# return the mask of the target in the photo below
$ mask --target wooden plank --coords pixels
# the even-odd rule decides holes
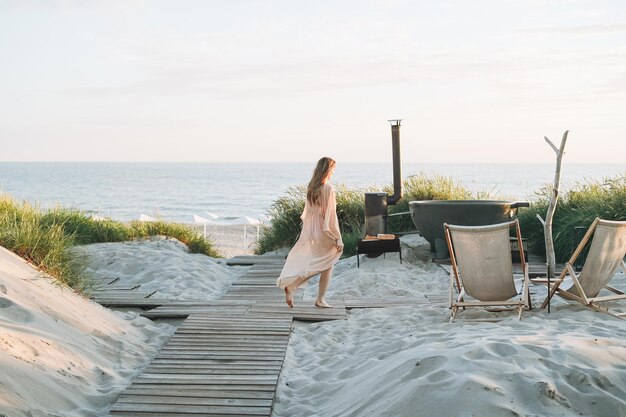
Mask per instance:
[[[258,326],[254,327],[235,327],[237,326],[230,327],[218,325],[212,326],[203,325],[189,326],[182,326],[178,328],[175,334],[187,337],[193,337],[197,334],[198,337],[207,337],[207,335],[219,335],[223,333],[225,335],[230,335],[234,338],[243,338],[254,335],[260,337],[265,337],[270,338],[283,336],[288,337],[290,333],[290,328],[284,327],[259,324]],[[285,319],[285,317],[275,317],[278,319]],[[237,318],[247,316],[234,316]]]
[[[251,336],[241,335],[234,335],[230,336],[220,336],[218,340],[227,343],[286,343],[289,339],[287,335],[283,336],[267,335],[268,336],[260,335]],[[169,339],[172,341],[189,341],[208,342],[217,340],[214,336],[206,336],[200,335],[196,336],[191,334],[179,334],[174,338]]]
[[[180,307],[203,306],[245,306],[249,305],[254,304],[249,301],[225,300],[220,299],[218,300],[199,300],[177,301],[170,301],[162,307]]]
[[[252,369],[256,367],[264,368],[269,367],[273,368],[282,366],[282,359],[242,360],[231,360],[227,361],[207,359],[204,360],[191,358],[181,359],[162,358],[156,357],[149,366],[163,366],[167,367],[174,366],[178,366],[182,369],[187,367],[191,368],[195,367],[199,369],[205,368],[216,369],[221,367],[228,368],[248,368]]]
[[[183,408],[186,414],[201,414],[216,415],[231,415],[235,414],[242,415],[261,415],[265,416],[270,414],[271,407],[254,407],[232,406],[210,406],[212,407],[188,405]],[[182,408],[178,405],[160,404],[139,404],[117,403],[112,407],[111,412],[131,412],[152,413],[169,413],[180,412]]]
[[[185,318],[192,314],[201,313],[210,313],[214,315],[227,316],[241,316],[248,310],[248,306],[232,307],[188,307],[174,308],[159,306],[151,310],[142,313],[141,316],[148,318]]]
[[[272,399],[274,395],[273,390],[234,389],[227,390],[213,385],[205,386],[179,385],[134,384],[125,390],[123,395],[127,393],[133,395],[167,396],[186,397],[220,398],[239,399]]]
[[[111,411],[109,416],[114,417],[210,417],[223,416],[223,414],[219,414],[210,413],[210,411],[203,413],[188,414],[184,413],[149,413],[139,412],[117,411]],[[249,415],[241,414],[231,414],[227,417],[250,417]]]
[[[246,354],[232,355],[220,354],[222,355],[214,354],[198,354],[194,355],[176,354],[164,354],[159,356],[159,358],[166,359],[193,359],[202,360],[209,359],[227,361],[249,360],[252,361],[257,360],[261,361],[270,360],[278,360],[282,361],[284,359],[284,355],[265,355],[262,357],[256,354]]]
[[[184,375],[201,375],[205,376],[218,375],[275,375],[280,372],[280,368],[252,369],[245,368],[243,369],[233,369],[232,367],[215,369],[194,368],[184,369],[175,367],[173,368],[162,368],[150,366],[143,371],[153,374]]]
[[[247,375],[210,375],[186,374],[187,373],[172,374],[143,372],[138,379],[138,381],[148,381],[168,383],[174,383],[174,381],[184,381],[181,383],[193,383],[197,381],[216,383],[231,384],[270,384],[276,381],[279,375],[257,375],[253,374]]]
[[[135,395],[123,394],[118,399],[117,403],[134,404],[161,404],[182,405],[225,406],[272,407],[272,399],[262,399],[240,398],[232,399],[225,396],[221,397],[210,397],[198,396],[194,397],[188,396],[181,396],[169,395],[165,396],[153,395]]]
[[[179,376],[163,374],[163,375],[146,376],[142,375],[137,378],[137,383],[166,384],[186,384],[209,385],[217,385],[227,387],[232,385],[261,386],[275,386],[279,375],[270,376],[264,375],[211,375],[209,376],[192,374]]]
[[[236,330],[273,331],[282,331],[287,332],[289,331],[289,327],[284,326],[279,323],[260,323],[253,321],[249,324],[243,323],[236,324],[224,323],[211,323],[205,322],[187,323],[187,321],[177,329],[182,332],[183,331],[195,330],[202,331]],[[263,311],[259,308],[253,311]]]
[[[201,312],[193,315],[183,323],[183,326],[192,325],[215,325],[238,326],[242,326],[259,325],[276,327],[281,326],[287,328],[291,325],[288,320],[280,321],[281,320],[276,321],[269,319],[242,318],[215,317],[211,314],[204,314]],[[258,303],[254,305],[242,307],[231,307],[234,308],[258,308],[266,306]],[[287,305],[283,305],[286,309]],[[273,307],[273,304],[268,306]]]
[[[242,355],[247,355],[256,352],[269,355],[273,352],[280,352],[285,349],[273,349],[262,347],[247,349],[238,350],[233,348],[218,346],[210,347],[202,351],[202,345],[195,348],[192,346],[186,346],[170,348],[166,346],[161,352],[165,355],[182,354],[196,354],[200,352],[204,352],[208,354],[215,354],[221,352],[223,352],[225,356],[231,352],[238,352]],[[157,357],[166,357],[160,355]]]
[[[154,299],[150,300],[144,298],[134,299],[125,299],[112,299],[106,298],[94,297],[93,300],[104,306],[111,307],[127,307],[150,308],[154,308],[159,306],[167,302],[166,300],[158,300]]]
[[[180,340],[177,338],[174,340],[170,340],[167,344],[167,348],[201,348],[199,347],[215,348],[219,347],[227,349],[232,348],[236,349],[237,348],[251,349],[256,348],[279,348],[284,349],[288,344],[288,338],[281,342],[276,341],[256,342],[252,341],[242,342],[236,340],[228,341],[223,341],[220,339],[196,340]]]
[[[224,416],[224,414],[216,413],[218,414],[213,413],[209,410],[204,413],[196,413],[192,414],[182,413],[169,413],[152,412],[148,413],[140,412],[116,411],[111,411],[109,415],[113,417],[191,417],[209,417]],[[229,414],[228,417],[249,417],[249,415],[243,414]]]

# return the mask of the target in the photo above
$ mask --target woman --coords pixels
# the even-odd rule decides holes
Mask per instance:
[[[283,269],[276,283],[278,287],[284,289],[287,303],[291,309],[294,305],[293,300],[295,291],[310,278],[315,275],[320,274],[318,295],[315,303],[316,307],[332,307],[323,299],[331,277],[333,267],[341,255],[344,247],[341,237],[336,211],[336,200],[335,193],[329,181],[334,171],[336,163],[333,159],[324,156],[318,162],[307,188],[307,197],[304,210],[301,216],[303,223],[301,235],[289,254]]]

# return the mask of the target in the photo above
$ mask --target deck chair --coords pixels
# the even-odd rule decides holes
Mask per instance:
[[[623,260],[626,253],[626,221],[609,221],[596,218],[593,222],[559,276],[549,287],[549,292],[541,307],[545,308],[555,293],[566,299],[579,302],[587,307],[597,311],[604,312],[619,317],[625,316],[626,314],[614,314],[606,307],[596,304],[600,302],[610,301],[626,298],[626,294],[608,285],[619,267],[626,275],[626,265]],[[581,272],[577,275],[572,267],[590,239],[591,243]],[[559,287],[568,274],[571,278],[574,284],[566,290]],[[615,295],[597,296],[602,289],[610,290]]]
[[[478,307],[503,310],[517,310],[519,320],[525,307],[532,308],[530,303],[528,266],[525,260],[521,238],[519,222],[515,220],[510,222],[484,226],[463,226],[451,225],[444,223],[444,228],[452,265],[450,276],[450,292],[449,299],[451,311],[451,322],[454,320],[459,310],[471,307]],[[514,282],[510,240],[510,227],[515,227],[517,238],[523,275],[523,286],[520,298]],[[458,295],[455,300],[453,292],[455,283],[458,291]],[[475,300],[465,300],[466,296],[471,297]]]

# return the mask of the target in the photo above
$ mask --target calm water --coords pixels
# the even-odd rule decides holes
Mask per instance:
[[[0,190],[10,194],[15,198],[48,207],[59,205],[77,208],[121,220],[137,219],[141,213],[173,221],[192,222],[192,214],[203,215],[207,210],[222,217],[249,216],[255,218],[265,214],[277,196],[284,194],[289,186],[306,184],[312,171],[313,164],[207,163],[200,164],[126,163],[0,163]],[[403,164],[403,177],[421,172],[442,174],[456,178],[473,191],[487,191],[518,200],[530,200],[536,190],[553,181],[554,164],[519,165],[470,164]],[[391,164],[338,164],[333,183],[359,187],[390,184],[392,180]],[[596,180],[626,174],[626,164],[570,164],[564,166],[562,177],[564,188],[570,188],[577,182]]]

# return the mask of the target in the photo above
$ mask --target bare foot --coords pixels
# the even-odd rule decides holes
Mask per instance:
[[[315,305],[316,307],[325,308],[332,308],[332,306],[327,303],[324,299],[320,300],[316,300]]]
[[[294,296],[294,290],[290,289],[288,286],[284,288],[285,292],[286,300],[287,305],[291,308],[295,307],[294,306],[293,298]]]

